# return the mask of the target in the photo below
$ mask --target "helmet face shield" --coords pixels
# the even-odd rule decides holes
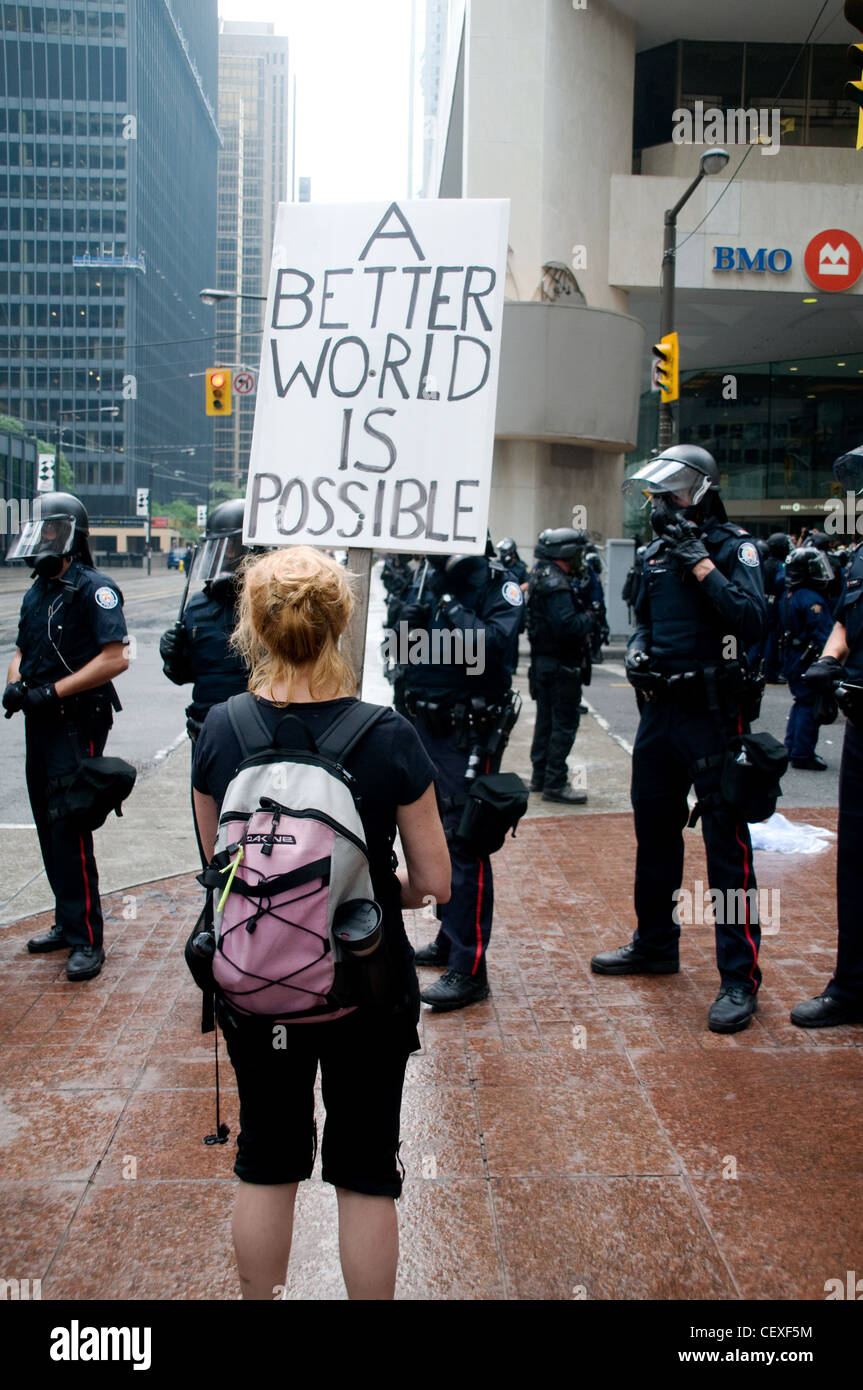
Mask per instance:
[[[709,490],[710,480],[704,473],[677,460],[664,458],[655,460],[639,468],[636,473],[623,482],[622,491],[625,496],[633,500],[637,491],[642,491],[649,499],[658,494],[675,494],[684,506],[695,506]]]
[[[13,547],[7,555],[7,561],[21,560],[32,561],[44,556],[56,556],[61,557],[71,552],[74,543],[75,523],[74,518],[62,516],[52,516],[30,521],[25,525]]]
[[[233,575],[244,554],[242,536],[240,532],[203,539],[193,564],[192,578],[195,584],[202,584]]]
[[[846,492],[858,492],[863,490],[863,445],[837,459],[834,463],[833,468],[834,476]]]

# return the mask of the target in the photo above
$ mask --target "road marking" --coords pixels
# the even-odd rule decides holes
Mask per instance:
[[[633,751],[633,745],[613,731],[607,719],[599,713],[593,705],[586,699],[582,696],[585,704],[589,712],[606,734],[626,752],[629,757],[632,757]]]
[[[0,831],[29,830],[35,830],[36,828],[35,823],[2,823],[0,826]]]
[[[188,736],[184,729],[175,739],[171,744],[156,753],[153,760],[154,764],[158,764],[166,758],[186,741]]]

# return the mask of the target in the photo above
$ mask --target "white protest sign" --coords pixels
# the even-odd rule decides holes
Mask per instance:
[[[505,276],[509,204],[506,200],[421,200],[389,204],[280,204],[277,218],[246,496],[244,542],[256,545],[304,544],[424,553],[482,553],[486,539]]]

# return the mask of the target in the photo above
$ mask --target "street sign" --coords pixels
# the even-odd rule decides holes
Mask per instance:
[[[233,379],[233,385],[235,393],[241,395],[251,394],[255,388],[255,378],[253,373],[249,372],[240,372],[235,375]]]
[[[37,478],[36,487],[38,492],[48,492],[53,491],[55,484],[55,454],[38,454],[38,461]]]
[[[204,503],[197,506],[197,527],[202,528],[206,527],[207,517],[207,507]]]
[[[486,538],[506,265],[508,201],[443,199],[369,204],[280,204],[277,219],[246,498],[244,542],[253,545],[300,544],[415,553],[482,554]]]
[[[148,488],[138,488],[136,495],[136,516],[147,518],[149,515],[149,500],[150,494]]]

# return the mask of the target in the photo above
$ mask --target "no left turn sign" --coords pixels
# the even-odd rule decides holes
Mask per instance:
[[[249,372],[242,372],[235,375],[233,383],[235,393],[242,395],[248,394],[254,391],[255,387],[255,378],[253,373]]]

